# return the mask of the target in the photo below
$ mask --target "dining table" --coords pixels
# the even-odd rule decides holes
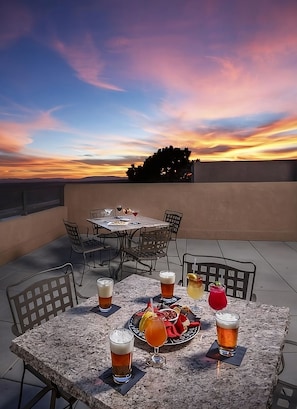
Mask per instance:
[[[135,216],[129,212],[127,215],[121,216],[113,216],[105,215],[101,217],[92,218],[88,218],[87,221],[93,225],[102,228],[106,229],[108,232],[116,234],[119,241],[119,245],[118,250],[113,258],[116,258],[119,254],[121,258],[125,247],[131,246],[135,237],[139,231],[143,228],[150,228],[148,229],[168,227],[170,223],[165,221],[145,216],[139,215]],[[118,267],[112,273],[112,277],[118,279],[122,267],[122,263],[120,262]]]
[[[165,227],[169,225],[169,223],[165,221],[145,216],[140,215],[134,216],[133,214],[129,214],[125,216],[104,216],[96,218],[88,218],[87,221],[94,225],[107,229],[109,232],[120,233],[131,233],[136,231],[142,228],[154,228]]]
[[[11,351],[64,390],[93,409],[172,409],[176,408],[227,409],[261,409],[270,408],[274,386],[276,385],[283,346],[289,323],[289,308],[269,305],[228,297],[228,304],[227,308],[238,313],[240,317],[238,348],[241,352],[235,363],[230,359],[221,359],[212,347],[216,340],[216,329],[214,313],[208,304],[208,293],[199,301],[202,311],[199,327],[187,337],[187,331],[182,338],[169,342],[160,348],[160,352],[166,357],[166,365],[162,368],[147,366],[146,361],[152,349],[131,325],[132,317],[138,312],[146,309],[148,301],[160,296],[160,284],[159,280],[137,274],[133,274],[115,284],[112,301],[115,308],[113,313],[107,316],[97,312],[98,298],[96,294],[83,302],[45,323],[12,340]],[[127,326],[135,333],[132,380],[135,373],[141,374],[132,386],[124,392],[117,386],[107,382],[104,375],[110,371],[111,363],[108,333],[114,328]],[[192,301],[187,294],[186,286],[174,285],[174,295],[178,305],[191,307]]]

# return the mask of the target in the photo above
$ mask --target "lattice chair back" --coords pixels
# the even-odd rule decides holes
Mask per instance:
[[[71,263],[67,263],[63,265],[42,271],[27,278],[17,283],[7,287],[6,292],[12,314],[14,324],[12,329],[14,334],[17,336],[45,322],[72,307],[78,303],[76,290],[73,273],[73,267]]]
[[[164,221],[168,222],[170,225],[170,229],[172,234],[176,237],[177,234],[182,220],[183,214],[183,213],[175,211],[170,210],[166,210],[164,214]]]
[[[84,249],[84,246],[83,241],[80,234],[78,226],[76,223],[64,220],[64,224],[73,250],[78,253],[82,253]]]
[[[195,272],[202,276],[205,287],[205,291],[208,291],[209,284],[218,281],[225,285],[227,295],[236,298],[255,301],[257,296],[253,293],[256,271],[256,265],[250,261],[242,261],[220,257],[199,255],[185,253],[183,257],[183,267],[182,278],[183,284],[188,272]]]
[[[168,244],[170,240],[170,227],[164,227],[150,230],[148,229],[143,229],[140,234],[140,244],[139,249],[141,254],[146,254],[144,253],[155,255],[157,259],[162,254],[166,255],[167,253]]]

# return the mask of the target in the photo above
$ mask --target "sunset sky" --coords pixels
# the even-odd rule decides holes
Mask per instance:
[[[203,161],[297,159],[297,0],[12,0],[0,4],[0,178],[49,178],[53,177],[78,178],[89,176],[126,176],[127,169],[133,164],[138,165],[160,148],[168,146],[187,148],[192,152],[189,159]]]

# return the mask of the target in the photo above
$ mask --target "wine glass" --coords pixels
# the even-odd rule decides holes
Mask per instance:
[[[117,208],[116,206],[118,213],[119,215],[122,210],[122,205],[117,205]]]
[[[113,210],[114,209],[108,208],[106,208],[104,209],[106,216],[110,216]]]
[[[164,321],[161,317],[157,316],[153,316],[149,318],[144,332],[147,343],[154,348],[154,351],[147,360],[147,365],[160,368],[166,363],[166,358],[159,354],[159,348],[166,342],[167,338],[167,333]]]
[[[202,308],[197,305],[197,300],[201,299],[203,297],[204,291],[204,286],[203,282],[202,277],[195,273],[188,273],[187,276],[188,281],[187,284],[187,292],[190,298],[191,297],[194,301],[194,305],[191,309],[193,313],[197,316],[201,316],[202,312]]]
[[[227,299],[225,290],[225,286],[218,282],[214,282],[216,283],[211,283],[209,286],[209,293],[208,302],[210,306],[213,310],[217,311],[221,310],[227,306]]]

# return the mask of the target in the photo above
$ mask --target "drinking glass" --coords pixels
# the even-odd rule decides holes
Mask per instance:
[[[167,333],[164,321],[161,317],[155,316],[149,318],[144,332],[147,343],[154,348],[154,351],[147,360],[147,364],[154,367],[162,368],[166,362],[165,357],[159,354],[159,348],[166,342],[167,338]]]
[[[111,278],[99,278],[97,281],[97,290],[98,294],[99,308],[101,312],[107,312],[111,309],[112,301],[113,288],[114,284],[114,280]]]
[[[110,216],[113,210],[114,209],[108,208],[106,208],[104,209],[106,216]]]
[[[195,273],[191,273],[187,275],[188,282],[187,283],[187,292],[190,298],[191,297],[194,301],[194,306],[190,308],[194,314],[200,316],[202,313],[202,308],[197,305],[197,301],[203,297],[204,293],[204,285],[201,276]]]
[[[110,350],[111,354],[112,369],[112,373],[113,379],[115,383],[120,384],[126,383],[130,380],[132,373],[132,359],[134,344],[134,336],[133,332],[128,329],[124,328],[119,328],[111,331],[109,335]]]
[[[227,306],[227,299],[225,290],[225,286],[220,283],[211,283],[209,286],[209,293],[208,302],[210,306],[213,310],[217,311],[221,310]]]
[[[167,271],[161,271],[159,274],[160,281],[161,287],[161,295],[162,299],[165,303],[169,303],[174,301],[173,294],[174,294],[175,276],[175,272]]]
[[[226,311],[219,311],[215,313],[217,332],[217,340],[219,348],[219,353],[223,356],[230,357],[234,355],[236,351],[237,345],[238,334],[239,324],[239,314],[232,312]]]
[[[118,216],[122,210],[122,205],[117,205],[117,207],[116,207],[118,212]]]

